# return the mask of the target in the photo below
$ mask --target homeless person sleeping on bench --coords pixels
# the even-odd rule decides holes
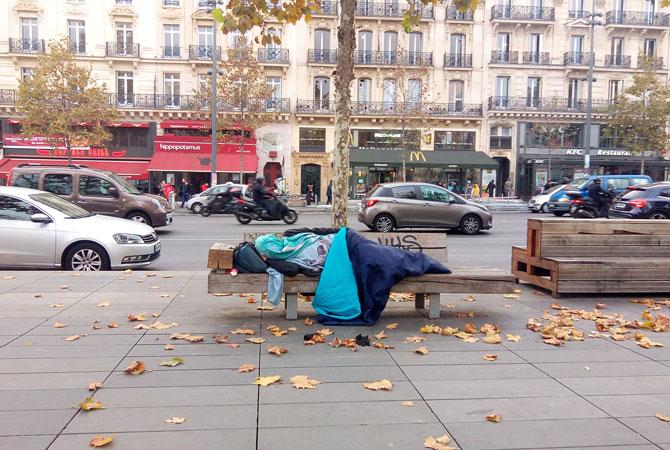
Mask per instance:
[[[406,277],[432,273],[450,274],[451,270],[427,255],[376,243],[349,229],[316,228],[312,229],[303,228],[285,231],[283,239],[272,234],[261,235],[255,239],[255,249],[263,258],[258,257],[251,244],[242,244],[235,250],[234,265],[241,273],[261,273],[265,271],[270,275],[268,285],[268,299],[277,306],[283,293],[283,277],[300,273],[312,276],[320,276],[312,305],[317,313],[317,321],[327,325],[374,325],[385,308],[392,287]]]

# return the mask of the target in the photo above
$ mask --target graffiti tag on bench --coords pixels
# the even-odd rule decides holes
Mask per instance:
[[[382,245],[396,247],[401,248],[407,250],[414,251],[423,252],[423,246],[419,242],[417,236],[410,234],[406,234],[402,235],[377,236],[377,242]]]

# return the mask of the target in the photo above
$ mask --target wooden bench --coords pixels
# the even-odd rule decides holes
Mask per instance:
[[[406,278],[392,288],[392,292],[415,293],[415,309],[426,313],[426,299],[430,298],[427,314],[429,318],[436,319],[440,317],[440,294],[455,293],[465,294],[478,293],[511,293],[514,288],[514,277],[499,269],[474,267],[466,268],[448,267],[454,272],[450,274],[427,274],[422,276]],[[367,238],[384,245],[399,247],[412,251],[422,252],[445,264],[447,260],[447,242],[445,233],[361,233]],[[210,264],[210,273],[208,279],[208,290],[209,294],[222,293],[262,293],[267,291],[268,276],[264,274],[239,274],[234,277],[218,266],[214,267]],[[284,286],[286,313],[286,319],[297,319],[298,294],[311,295],[315,293],[319,278],[299,275],[285,278]],[[209,261],[220,259],[211,253],[218,251],[216,243],[210,250]],[[256,234],[245,234],[244,239],[250,241],[256,238]]]
[[[553,297],[558,298],[563,293],[670,293],[670,221],[616,219],[527,219],[527,246],[512,248],[512,273],[517,279],[551,291]]]

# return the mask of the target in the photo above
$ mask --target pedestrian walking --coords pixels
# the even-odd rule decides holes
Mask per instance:
[[[480,196],[480,187],[478,183],[475,183],[472,189],[472,196],[475,198],[479,198]]]
[[[504,196],[507,197],[511,197],[512,195],[512,183],[510,179],[507,179],[504,184]]]
[[[466,185],[464,191],[466,198],[472,198],[473,191],[473,187],[470,180],[468,180]]]
[[[200,192],[202,192],[206,191],[209,187],[208,183],[206,182],[204,182],[200,187]]]
[[[187,182],[185,181],[187,180],[183,178],[180,183],[178,189],[178,199],[183,202],[182,203],[182,205],[185,200],[184,199],[185,187]]]
[[[486,190],[488,194],[489,197],[494,197],[495,195],[496,184],[495,184],[494,180],[491,180],[488,184],[486,188]]]
[[[327,196],[327,205],[331,205],[332,203],[333,190],[332,189],[332,180],[330,180],[328,185],[326,194]]]
[[[182,199],[181,207],[183,208],[186,201],[191,197],[193,193],[193,189],[191,184],[190,184],[188,180],[185,180],[185,182],[183,186]]]
[[[313,189],[313,185],[308,185],[307,188],[306,195],[305,193],[305,198],[307,206],[311,205],[311,203],[313,203],[315,198]]]

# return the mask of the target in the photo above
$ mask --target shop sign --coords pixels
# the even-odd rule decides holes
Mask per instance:
[[[68,151],[65,145],[64,141],[51,140],[44,136],[33,136],[27,137],[11,134],[5,134],[2,140],[5,156],[19,156],[50,157],[59,158],[68,156]],[[70,156],[74,158],[107,159],[118,159],[132,157],[146,157],[145,153],[138,150],[131,155],[127,149],[92,148],[88,146],[81,145],[77,145],[70,148]]]
[[[410,161],[421,161],[425,162],[426,160],[426,158],[422,151],[412,151],[410,154]]]
[[[375,163],[374,166],[377,167],[388,167],[388,164],[384,163]]]
[[[188,136],[179,136],[166,135],[162,136],[156,136],[155,141],[155,152],[188,153],[211,153],[211,142],[208,137]],[[240,153],[240,143],[234,142],[217,142],[217,151],[220,153]],[[244,154],[256,154],[256,140],[247,138],[244,145]]]

